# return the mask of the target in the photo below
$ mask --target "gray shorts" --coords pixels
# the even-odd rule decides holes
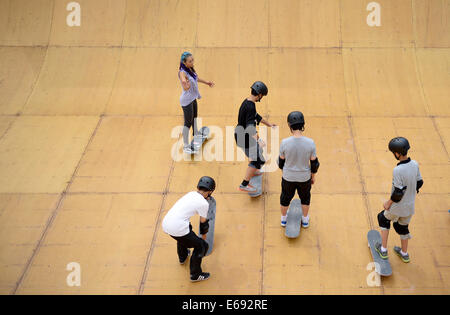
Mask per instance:
[[[393,222],[398,222],[398,224],[403,225],[409,225],[410,222],[412,218],[412,215],[404,217],[401,217],[391,213],[389,210],[385,210],[384,212],[384,216],[389,220]],[[411,234],[409,233],[409,234],[400,236],[401,239],[411,239]],[[386,228],[381,228],[382,230],[386,230]]]

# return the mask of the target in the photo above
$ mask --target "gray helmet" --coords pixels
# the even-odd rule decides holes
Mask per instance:
[[[293,111],[295,112],[292,112],[288,115],[287,120],[289,127],[290,127],[296,124],[305,124],[304,116],[301,112],[297,111]]]
[[[204,176],[200,178],[200,179],[197,186],[198,189],[202,188],[208,191],[214,191],[216,187],[216,183],[215,183],[214,179],[208,176]]]
[[[410,145],[407,139],[403,137],[398,137],[394,138],[390,141],[388,146],[389,150],[393,153],[398,153],[405,156],[410,148]]]
[[[256,95],[263,94],[261,95],[266,96],[268,93],[268,89],[266,85],[262,82],[260,81],[256,81],[251,87],[251,89],[255,91],[258,94]]]

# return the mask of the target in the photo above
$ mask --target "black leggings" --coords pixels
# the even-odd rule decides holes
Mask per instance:
[[[177,251],[180,261],[184,261],[188,255],[188,248],[194,248],[194,250],[190,260],[190,272],[191,276],[195,277],[199,276],[202,272],[201,266],[202,258],[199,257],[202,256],[207,252],[209,246],[207,242],[201,238],[196,235],[192,230],[192,226],[190,225],[190,231],[187,235],[180,237],[170,236],[177,241]]]
[[[287,181],[282,177],[282,192],[280,198],[280,204],[285,207],[289,206],[292,199],[294,198],[296,190],[299,196],[302,205],[310,205],[311,195],[310,190],[311,192],[311,179],[306,182],[291,182]]]
[[[192,126],[193,128],[193,135],[194,135],[198,134],[197,123],[196,125],[196,120],[198,113],[198,105],[196,100],[195,100],[188,105],[182,107],[184,115],[184,119],[183,138],[184,144],[187,145],[189,144],[189,131]]]

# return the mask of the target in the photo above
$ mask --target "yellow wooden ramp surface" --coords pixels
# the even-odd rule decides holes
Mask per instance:
[[[369,0],[78,0],[81,10],[81,26],[67,26],[67,0],[0,0],[0,294],[441,294],[450,294],[450,25],[450,0],[379,0],[381,25],[370,27],[367,22]],[[235,143],[225,127],[236,125],[239,105],[249,93],[249,87],[256,79],[266,82],[270,92],[257,107],[260,114],[280,126],[280,139],[290,135],[285,121],[289,111],[301,110],[307,119],[305,135],[315,140],[321,167],[312,191],[311,226],[296,240],[287,240],[280,225],[279,201],[281,174],[279,169],[264,175],[265,194],[254,200],[237,190],[247,163],[226,151],[226,143]],[[417,198],[416,213],[409,227],[414,238],[410,241],[411,264],[403,264],[391,250],[400,241],[393,230],[389,242],[393,275],[377,284],[371,277],[371,258],[365,235],[369,229],[378,228],[376,216],[390,193],[392,170],[396,162],[387,148],[388,141],[397,135],[409,138],[412,148],[409,155],[419,162],[425,184]],[[161,220],[173,204],[185,193],[193,189],[202,174],[216,178],[217,217],[214,253],[203,260],[203,270],[211,273],[211,279],[201,283],[189,283],[189,266],[179,266],[175,241],[162,231]],[[206,158],[185,160],[179,152],[171,153],[179,135],[173,129],[184,122],[179,102],[181,89],[177,76],[180,55],[187,50],[193,52],[199,77],[216,82],[213,89],[200,85],[199,116],[215,132],[213,152],[223,152],[222,162]],[[69,286],[71,272],[71,262],[81,267],[81,285]],[[278,143],[269,141],[267,151],[277,153]],[[197,230],[197,217],[192,222]]]

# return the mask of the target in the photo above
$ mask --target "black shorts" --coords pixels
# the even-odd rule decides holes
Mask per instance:
[[[246,139],[246,145],[245,147],[241,146],[239,142],[238,141],[238,136],[235,132],[235,139],[237,146],[241,148],[244,152],[246,156],[250,159],[250,161],[248,165],[257,169],[261,169],[261,168],[265,163],[266,162],[263,155],[262,148],[261,148],[256,140],[252,138]]]
[[[310,205],[311,195],[311,179],[306,182],[291,182],[287,181],[282,177],[282,192],[280,196],[280,204],[285,207],[288,207],[295,195],[296,190],[302,203],[302,205]]]

